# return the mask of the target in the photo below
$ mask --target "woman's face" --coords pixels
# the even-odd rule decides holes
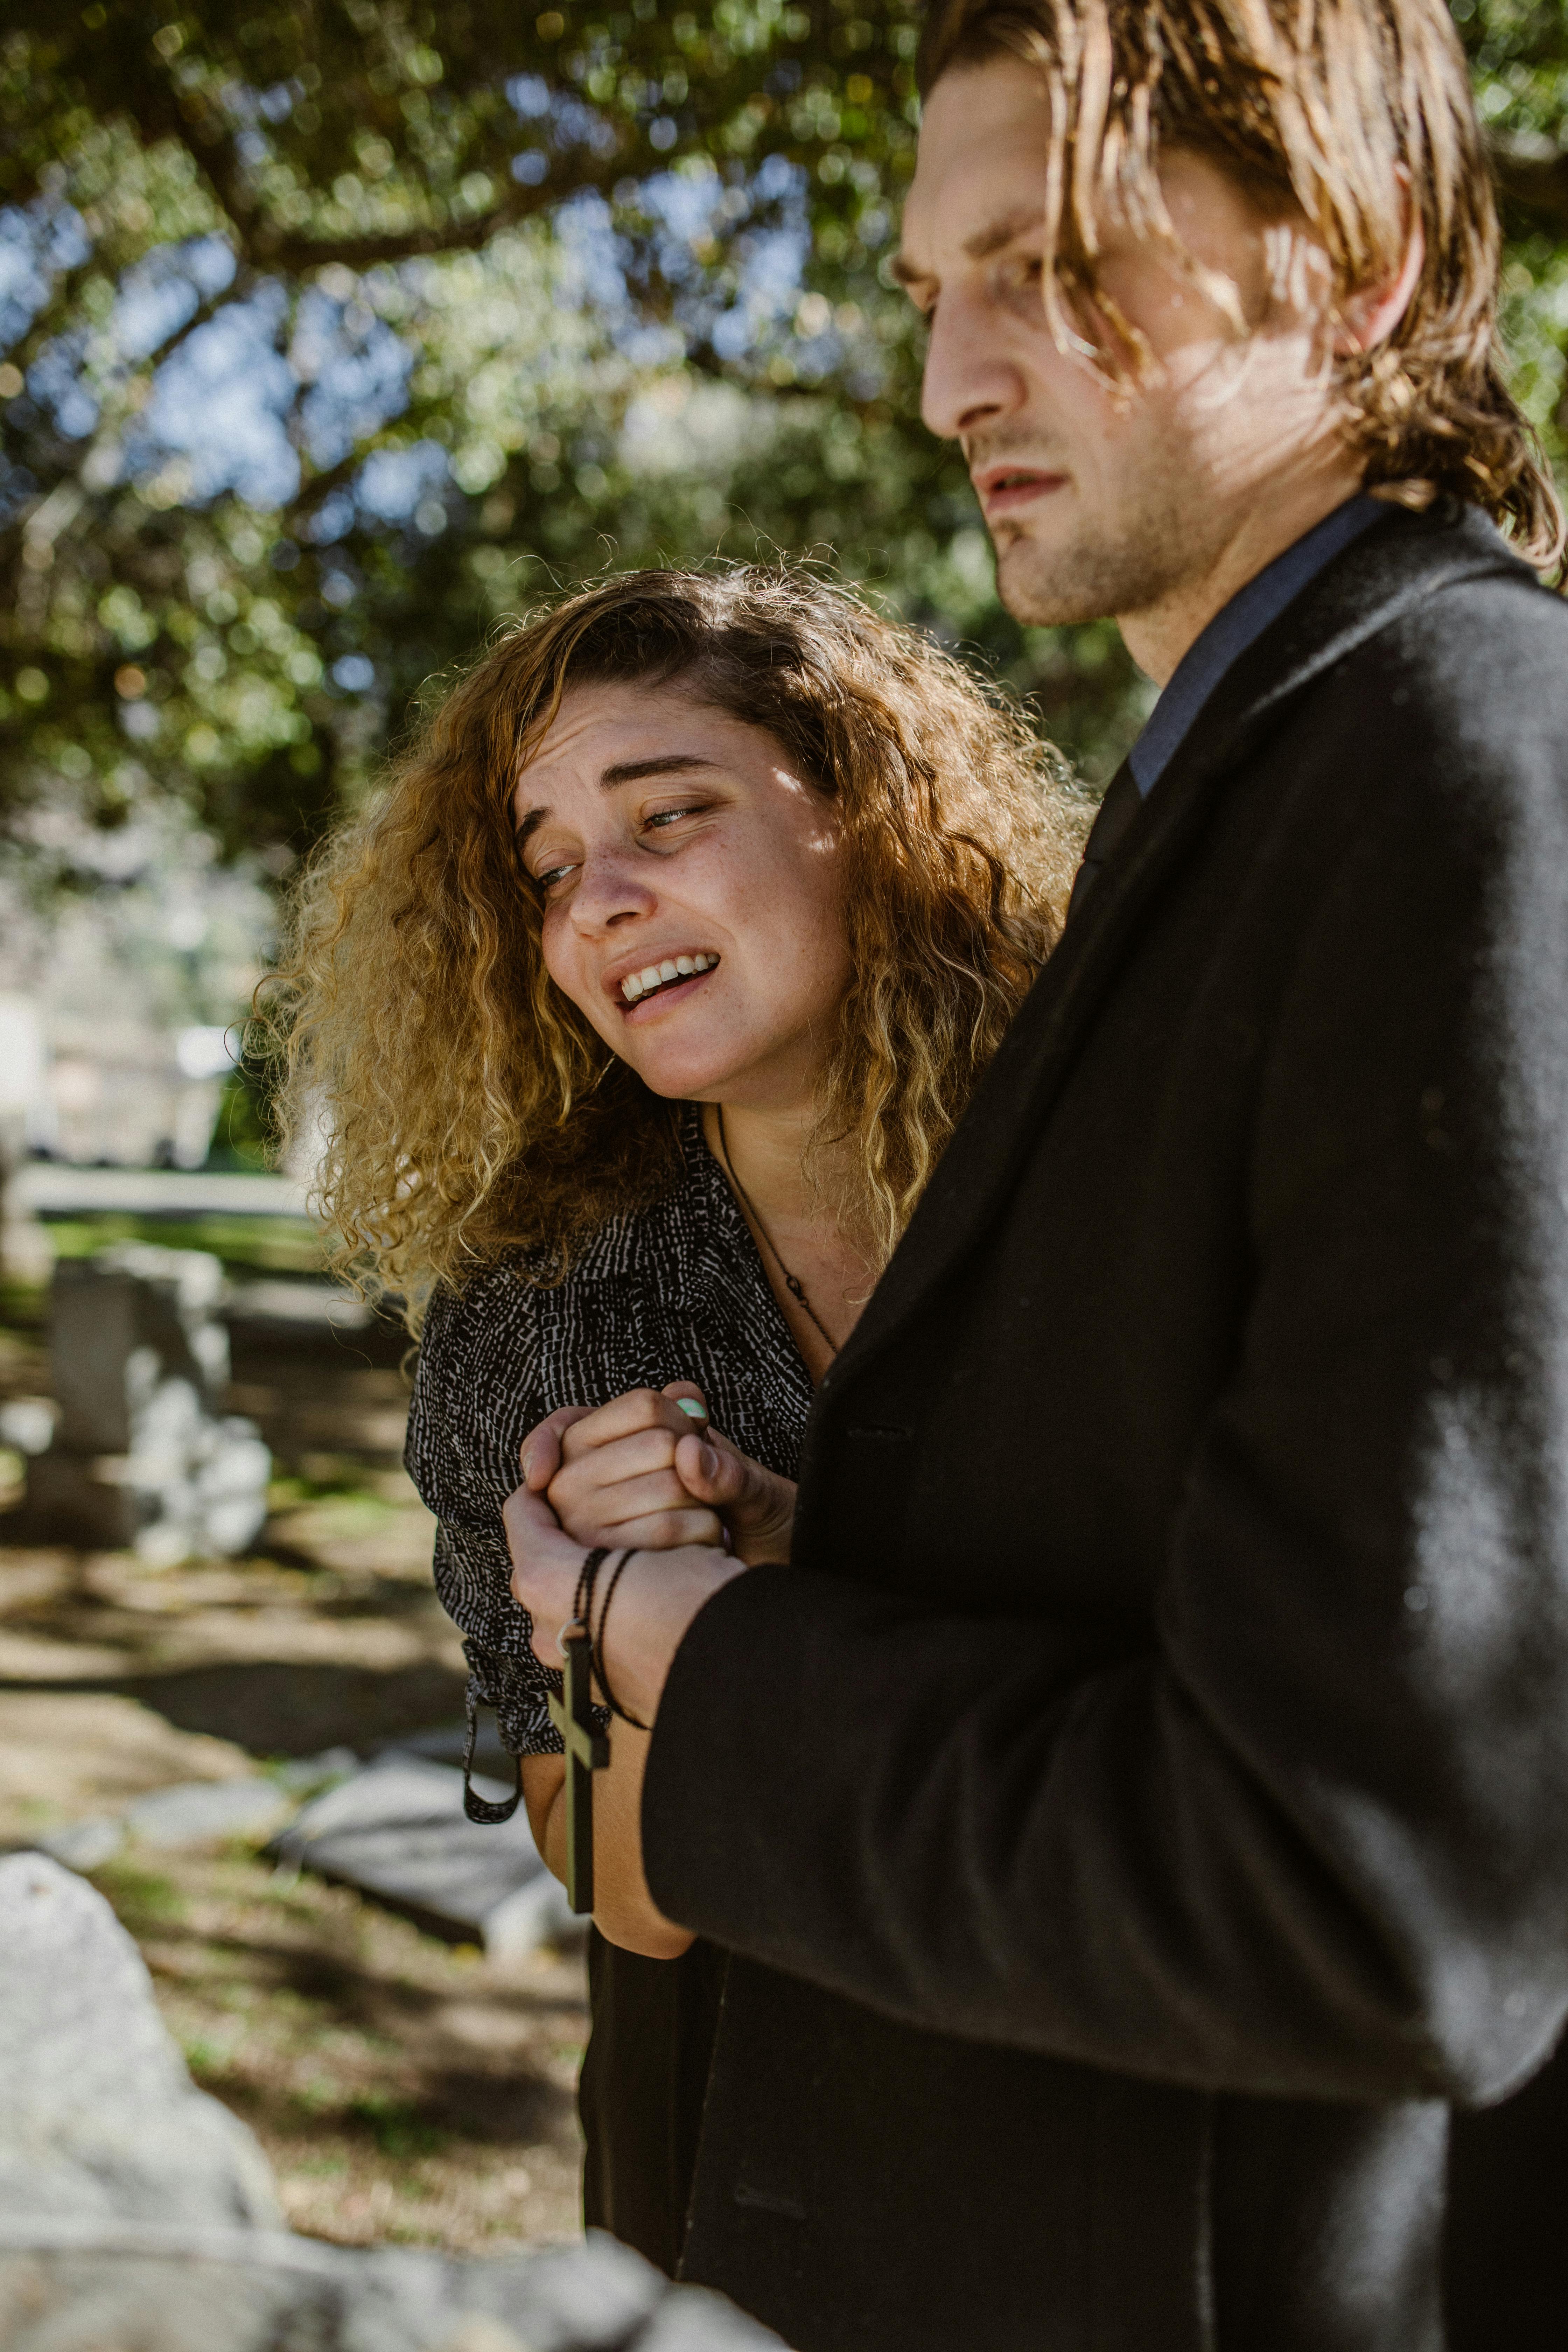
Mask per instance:
[[[807,1103],[851,971],[841,903],[838,844],[830,804],[768,733],[704,705],[679,688],[621,685],[571,691],[520,779],[514,807],[521,858],[543,905],[543,958],[551,978],[620,1056],[661,1097],[795,1109]]]

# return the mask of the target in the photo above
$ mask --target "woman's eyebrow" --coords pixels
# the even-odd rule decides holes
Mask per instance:
[[[700,756],[676,753],[640,761],[611,764],[601,772],[601,786],[608,788],[661,774],[680,772],[714,767],[715,763]]]
[[[601,772],[600,786],[608,789],[657,775],[714,768],[717,763],[697,755],[675,753],[642,761],[611,764]],[[531,808],[514,828],[520,846],[551,813],[546,805]]]

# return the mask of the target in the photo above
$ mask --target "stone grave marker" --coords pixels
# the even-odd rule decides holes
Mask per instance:
[[[28,1454],[26,1508],[42,1536],[112,1549],[130,1547],[153,1566],[171,1566],[188,1557],[236,1555],[254,1541],[265,1519],[270,1456],[254,1423],[222,1410],[229,1367],[227,1331],[219,1318],[225,1287],[222,1263],[208,1254],[128,1243],[56,1266],[50,1298],[50,1359],[58,1421],[47,1449]]]
[[[280,1860],[351,1885],[481,1944],[489,1957],[504,1961],[524,1956],[542,1943],[580,1939],[584,1930],[539,1853],[522,1807],[503,1825],[476,1825],[464,1815],[461,1770],[395,1747],[383,1750],[363,1770],[307,1804],[271,1848]],[[494,1801],[510,1795],[510,1786],[476,1775],[475,1791]]]

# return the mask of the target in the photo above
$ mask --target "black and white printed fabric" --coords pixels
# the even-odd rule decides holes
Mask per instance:
[[[500,1510],[519,1481],[519,1448],[526,1433],[555,1408],[573,1403],[600,1405],[634,1388],[689,1380],[701,1387],[714,1424],[752,1458],[784,1475],[795,1476],[812,1392],[811,1380],[768,1284],[756,1248],[722,1172],[704,1143],[698,1108],[681,1112],[682,1179],[653,1208],[607,1223],[557,1286],[531,1284],[516,1255],[432,1302],[422,1338],[405,1453],[406,1468],[438,1523],[434,1572],[441,1602],[464,1634],[472,1696],[495,1709],[502,1741],[517,1755],[561,1750],[545,1703],[553,1679],[533,1654],[529,1615],[513,1601]]]

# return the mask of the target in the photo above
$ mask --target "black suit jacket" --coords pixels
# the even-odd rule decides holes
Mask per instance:
[[[1450,2340],[1521,2351],[1568,2332],[1552,2276],[1568,2207],[1532,2239],[1504,2108],[1473,2157],[1449,2153],[1454,2111],[1509,2098],[1548,2058],[1568,2004],[1568,617],[1475,513],[1390,516],[1343,553],[1237,663],[1142,809],[1016,1021],[859,1326],[823,1383],[808,1438],[794,1565],[737,1579],[700,1613],[678,1655],[652,1742],[643,1814],[649,1880],[663,1910],[733,1950],[691,2210],[687,2274],[722,2286],[807,2352],[1434,2352],[1445,2340],[1441,2248],[1447,2211]]]

